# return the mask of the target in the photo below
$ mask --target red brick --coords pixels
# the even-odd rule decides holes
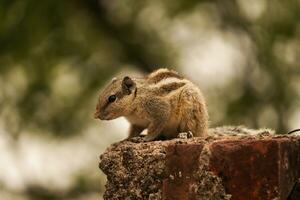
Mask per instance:
[[[198,159],[200,155],[203,145],[197,144],[174,144],[168,146],[166,150],[167,154],[166,155],[166,172],[168,179],[163,180],[163,200],[196,200],[196,195],[192,187],[196,184],[193,178],[193,173],[197,170],[198,166]]]
[[[244,140],[233,140],[217,141],[211,144],[210,150],[211,148],[210,168],[216,175],[222,178],[226,192],[232,195],[232,200],[248,200],[253,199],[260,200],[267,200],[277,198],[282,200],[286,200],[298,178],[300,175],[300,146],[299,141],[286,138],[271,138],[273,139],[252,140],[254,139]]]
[[[108,200],[117,199],[134,199],[141,200],[145,199],[184,200],[220,200],[229,199],[228,193],[232,196],[231,200],[300,200],[300,183],[296,184],[300,176],[300,137],[292,136],[256,135],[248,135],[244,136],[238,135],[229,136],[225,134],[219,136],[203,138],[181,139],[137,143],[130,141],[124,141],[111,145],[101,156],[99,166],[107,176],[106,190],[103,198]]]

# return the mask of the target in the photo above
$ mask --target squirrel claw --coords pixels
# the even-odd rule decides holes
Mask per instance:
[[[190,131],[186,132],[183,132],[178,134],[178,138],[183,139],[193,138],[193,133]]]
[[[145,141],[144,140],[144,138],[140,136],[135,137],[127,138],[126,140],[131,142],[138,143]]]
[[[144,142],[148,142],[152,141],[156,139],[156,136],[154,135],[146,135],[143,139]]]

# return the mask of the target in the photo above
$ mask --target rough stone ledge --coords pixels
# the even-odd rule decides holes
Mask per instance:
[[[270,130],[250,130],[239,127],[211,128],[209,137],[204,138],[176,139],[164,141],[140,142],[138,138],[128,141],[121,141],[110,146],[100,157],[99,167],[107,176],[106,190],[103,198],[107,200],[124,199],[132,200],[136,199],[191,200],[224,200],[228,199],[235,200],[296,200],[299,196],[299,182],[297,188],[297,182],[300,175],[300,136],[292,135],[273,135]]]

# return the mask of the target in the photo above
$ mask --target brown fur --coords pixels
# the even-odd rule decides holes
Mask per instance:
[[[95,118],[99,118],[103,120],[110,120],[118,117],[123,116],[131,123],[129,138],[137,136],[146,128],[148,133],[144,140],[149,141],[153,140],[161,136],[168,139],[177,137],[178,133],[191,131],[194,136],[203,136],[207,134],[208,122],[208,115],[205,101],[199,88],[187,79],[185,79],[176,72],[166,69],[160,69],[141,79],[129,78],[118,79],[111,82],[103,91],[99,97]],[[110,95],[118,96],[115,102],[109,104],[108,99]],[[131,88],[125,87],[128,81],[133,81],[127,86]]]

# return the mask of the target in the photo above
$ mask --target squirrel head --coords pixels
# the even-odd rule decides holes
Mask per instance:
[[[114,78],[111,82],[111,83],[106,86],[99,96],[98,102],[94,116],[95,119],[100,118],[98,119],[105,120],[110,120],[115,119],[119,117],[124,116],[130,113],[131,112],[131,108],[130,103],[134,100],[136,88],[136,84],[134,80],[127,76],[123,77],[125,78]]]

